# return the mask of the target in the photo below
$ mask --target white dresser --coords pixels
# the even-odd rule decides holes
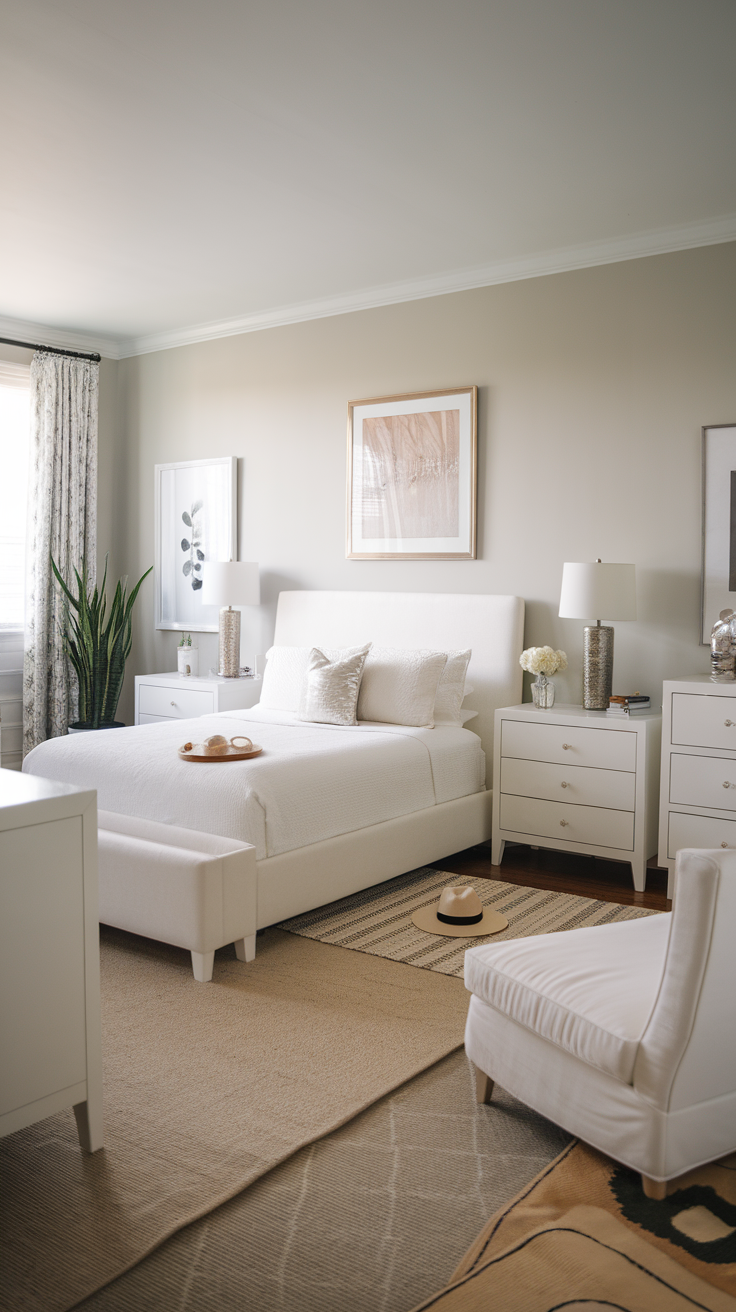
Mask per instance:
[[[507,840],[543,847],[584,853],[631,863],[635,890],[644,891],[647,859],[657,852],[657,813],[661,723],[660,712],[639,713],[631,717],[613,717],[602,711],[588,711],[577,705],[558,705],[546,711],[527,704],[495,711],[492,842],[492,863],[499,865]]]
[[[663,724],[660,815],[659,861],[669,870],[668,896],[672,896],[676,853],[680,848],[703,848],[736,847],[736,683],[714,684],[708,675],[695,675],[680,680],[666,681],[663,686]]]
[[[10,1134],[71,1105],[75,1111],[80,1142],[88,1152],[103,1146],[96,792],[0,768],[0,1135]]]
[[[262,683],[260,676],[249,678],[242,677],[232,679],[215,676],[184,676],[174,673],[135,676],[135,725],[175,719],[185,719],[235,709],[246,709],[259,702]]]

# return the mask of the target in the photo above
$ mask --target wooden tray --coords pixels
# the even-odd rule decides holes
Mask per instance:
[[[203,754],[200,749],[202,744],[194,744],[190,750],[186,751],[183,747],[179,749],[178,756],[183,760],[205,763],[214,763],[228,761],[238,761],[250,759],[262,753],[263,747],[254,743],[248,751],[228,745],[227,751]]]

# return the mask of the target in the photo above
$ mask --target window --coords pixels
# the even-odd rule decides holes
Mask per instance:
[[[0,558],[2,565],[0,572],[0,630],[18,630],[23,628],[24,614],[24,582],[28,471],[30,432],[30,367],[0,361]]]

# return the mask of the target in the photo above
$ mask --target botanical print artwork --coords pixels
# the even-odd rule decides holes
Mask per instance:
[[[418,413],[367,417],[363,421],[362,473],[360,514],[363,539],[432,539],[457,537],[459,529],[460,435],[460,410],[453,409]]]
[[[189,553],[189,558],[185,560],[182,569],[183,575],[190,580],[193,592],[201,589],[203,585],[201,573],[205,555],[201,548],[202,542],[200,523],[196,520],[196,516],[203,509],[203,500],[198,500],[192,504],[189,512],[183,511],[181,518],[190,531],[190,538],[185,537],[180,540],[181,551]]]

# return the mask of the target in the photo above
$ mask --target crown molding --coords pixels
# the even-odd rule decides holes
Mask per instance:
[[[120,358],[154,352],[236,335],[461,291],[694,248],[736,241],[736,213],[715,219],[543,252],[532,255],[502,260],[490,264],[395,283],[257,312],[223,320],[120,340]]]
[[[72,330],[54,327],[25,320],[5,317],[0,317],[0,336],[9,337],[28,342],[29,346],[37,344],[90,352],[96,352],[105,357],[113,359],[120,359],[120,341],[111,338]]]

